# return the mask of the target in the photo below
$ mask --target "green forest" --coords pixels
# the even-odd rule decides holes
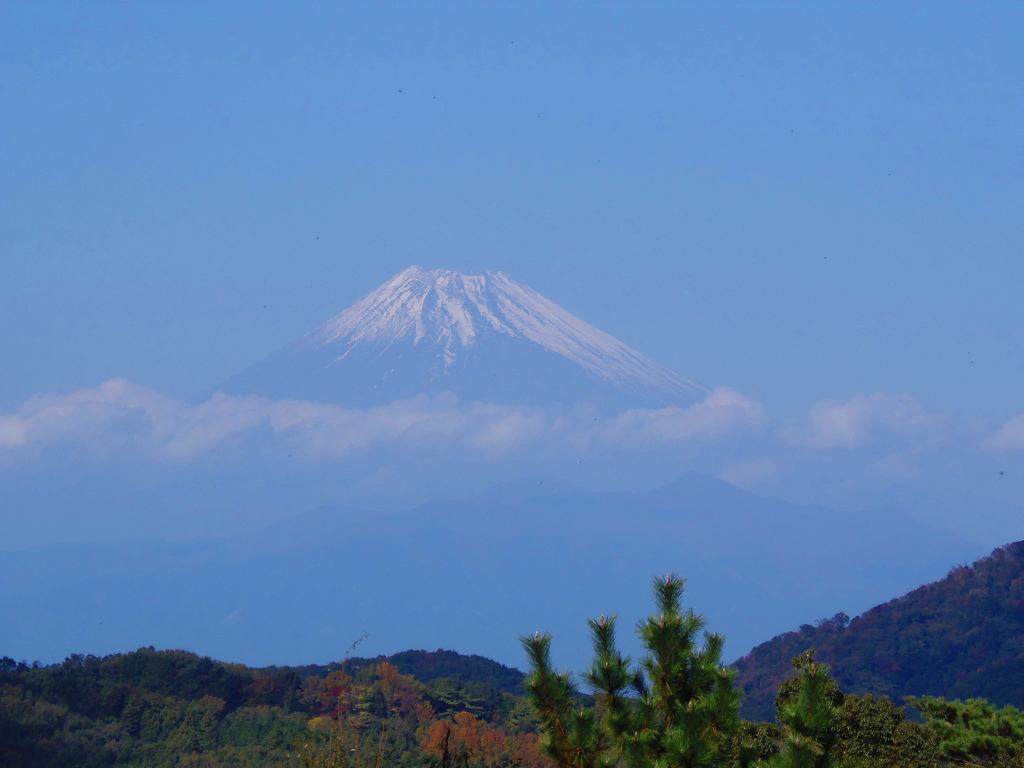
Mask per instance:
[[[736,667],[722,664],[723,637],[707,632],[702,616],[683,606],[683,580],[671,575],[653,580],[654,612],[636,627],[645,654],[635,661],[623,656],[616,647],[616,618],[603,616],[588,622],[594,648],[594,662],[578,678],[551,666],[552,637],[540,634],[521,638],[531,669],[527,675],[477,656],[417,651],[372,659],[348,659],[331,665],[253,669],[184,652],[147,649],[101,658],[77,655],[51,666],[0,659],[0,767],[41,768],[110,766],[187,767],[300,766],[304,768],[619,768],[831,768],[977,766],[1024,768],[1024,714],[1009,704],[999,707],[980,697],[957,701],[923,694],[896,701],[884,695],[845,691],[809,643],[789,660],[787,676],[767,671],[762,677],[778,679],[769,717],[744,719],[740,714],[745,692]],[[791,650],[800,633],[789,633],[785,647]],[[996,553],[996,564],[1005,564],[1007,553]]]

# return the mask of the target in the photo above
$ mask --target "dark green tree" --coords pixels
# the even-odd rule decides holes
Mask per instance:
[[[733,686],[734,673],[721,665],[723,637],[703,631],[703,644],[698,647],[698,637],[706,626],[702,617],[682,608],[683,580],[673,575],[653,580],[656,612],[638,627],[638,634],[647,653],[637,667],[615,647],[615,616],[588,621],[596,658],[584,678],[595,696],[595,706],[582,706],[572,675],[554,671],[550,659],[550,635],[535,635],[522,638],[533,670],[527,683],[528,696],[545,733],[544,750],[563,768],[700,768],[731,763],[738,723],[739,693]]]
[[[791,662],[801,672],[798,677],[782,685],[776,700],[778,719],[782,727],[782,738],[779,752],[773,759],[773,764],[782,768],[822,768],[829,764],[830,752],[835,740],[834,722],[837,708],[842,700],[842,695],[835,681],[828,677],[828,667],[813,660],[813,651],[808,651]]]
[[[833,725],[835,740],[832,750],[831,765],[835,768],[875,768],[879,766],[898,766],[902,768],[934,768],[938,765],[937,738],[924,724],[908,721],[905,710],[886,697],[875,697],[869,694],[861,696],[848,694],[843,697],[841,706],[837,709]]]
[[[777,729],[774,750],[768,749],[772,726],[761,724],[763,731],[757,734],[748,723],[741,735],[741,754],[752,754],[755,759],[747,764],[784,768],[803,765],[812,768],[934,768],[939,764],[935,737],[924,725],[907,721],[906,712],[884,697],[844,695],[834,680],[828,676],[828,667],[815,661],[811,650],[791,661],[800,674],[781,684],[775,702],[781,729]]]
[[[920,710],[927,724],[938,736],[938,751],[944,760],[957,765],[999,768],[1024,768],[1024,713],[1011,705],[998,709],[985,699],[975,698],[964,702],[959,700],[951,701],[927,697],[908,697],[907,703]]]

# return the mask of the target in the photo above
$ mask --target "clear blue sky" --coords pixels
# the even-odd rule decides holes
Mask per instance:
[[[0,521],[13,536],[7,546],[86,536],[200,535],[201,523],[218,532],[326,502],[350,503],[392,487],[398,463],[375,471],[370,458],[311,458],[272,493],[252,479],[285,465],[297,440],[309,451],[363,429],[386,463],[410,456],[386,425],[326,415],[304,433],[267,427],[281,408],[234,402],[201,409],[182,404],[307,331],[410,265],[503,271],[685,376],[729,391],[675,420],[636,420],[634,439],[651,451],[588,465],[556,448],[619,435],[617,424],[577,425],[546,449],[518,432],[506,447],[513,460],[481,458],[478,482],[506,473],[548,471],[579,485],[651,486],[699,470],[764,494],[851,510],[889,504],[989,544],[1024,537],[1024,140],[1024,4],[1017,2],[506,3],[0,2],[0,490]],[[180,509],[228,508],[236,510],[218,522]],[[265,441],[255,454],[235,460],[232,449]],[[491,427],[473,419],[469,445]],[[115,376],[132,383],[94,389]]]
[[[319,323],[409,264],[470,270],[501,269],[686,376],[740,390],[780,414],[797,414],[818,400],[872,392],[911,393],[932,409],[1003,421],[1020,411],[1024,366],[1024,140],[1024,6],[1018,3],[241,3],[5,2],[0,10],[0,408],[11,408],[34,394],[92,386],[117,375],[177,397],[199,393]]]

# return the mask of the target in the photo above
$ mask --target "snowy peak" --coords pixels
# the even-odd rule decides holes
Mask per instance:
[[[371,344],[385,349],[396,343],[403,342],[443,345],[449,363],[453,361],[459,349],[472,345],[480,334],[489,331],[516,334],[489,310],[487,292],[491,281],[508,278],[500,273],[466,274],[448,270],[427,271],[415,266],[405,270],[366,297],[313,331],[306,339],[315,346]]]
[[[301,341],[303,346],[333,351],[333,362],[340,362],[356,349],[371,349],[380,356],[396,345],[435,347],[446,374],[475,347],[487,343],[488,337],[500,336],[528,341],[583,367],[592,376],[625,389],[652,388],[671,395],[692,398],[706,391],[703,387],[650,360],[617,339],[587,323],[502,272],[468,273],[440,269],[428,271],[413,265],[358,302],[318,327]]]
[[[361,300],[296,341],[229,379],[219,387],[225,393],[338,404],[358,408],[371,408],[422,395],[435,396],[448,392],[463,402],[542,406],[566,406],[584,402],[608,414],[631,408],[691,404],[703,398],[708,390],[656,363],[501,272],[468,273],[412,267],[400,273]]]

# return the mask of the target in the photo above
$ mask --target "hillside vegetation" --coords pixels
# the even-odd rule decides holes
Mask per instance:
[[[954,567],[946,577],[872,609],[852,620],[842,614],[779,636],[759,646],[735,663],[744,697],[744,716],[765,721],[774,715],[774,698],[780,684],[793,673],[789,660],[812,648],[817,658],[830,666],[832,675],[844,691],[887,696],[899,702],[906,696],[937,696],[954,699],[982,697],[997,705],[1024,704],[1024,541],[999,548],[973,564]]]

